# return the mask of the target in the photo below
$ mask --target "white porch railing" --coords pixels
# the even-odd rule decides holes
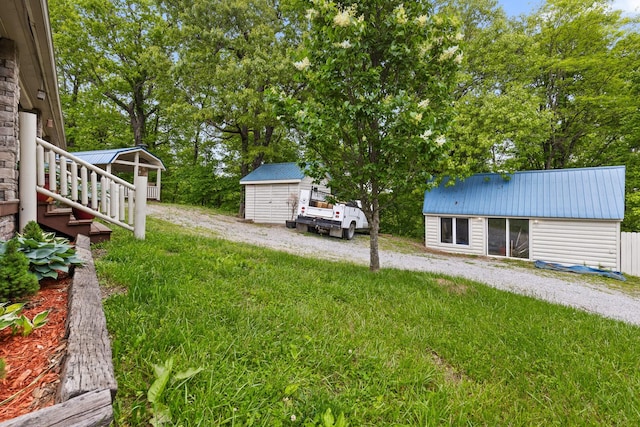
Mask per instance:
[[[21,196],[20,229],[29,219],[36,219],[36,192],[76,209],[92,214],[96,217],[131,231],[140,239],[145,239],[146,215],[146,199],[147,177],[143,176],[136,177],[135,185],[128,182],[80,159],[56,146],[35,136],[35,121],[30,113],[21,113],[20,131],[21,149],[20,172]]]
[[[84,161],[61,149],[39,138],[36,138],[37,192],[45,195],[79,210],[84,211],[113,224],[132,231],[138,237],[144,238],[145,214],[139,210],[146,204],[145,184],[141,187],[143,191],[140,198],[136,197],[136,187],[120,178]],[[136,221],[141,216],[143,221]]]

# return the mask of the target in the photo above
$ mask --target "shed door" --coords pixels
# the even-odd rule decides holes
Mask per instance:
[[[529,219],[488,218],[488,255],[504,256],[518,258],[529,259]]]

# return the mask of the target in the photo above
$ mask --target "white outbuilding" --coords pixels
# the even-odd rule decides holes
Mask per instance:
[[[444,182],[439,186],[425,193],[423,211],[425,218],[425,245],[429,248],[463,254],[515,258],[589,267],[620,271],[620,225],[624,215],[625,183],[625,166],[601,167],[519,172],[511,174],[478,174],[453,184]]]
[[[253,171],[240,180],[240,184],[245,187],[245,219],[252,220],[257,223],[265,223],[282,224],[287,220],[292,220],[296,217],[298,197],[301,189],[312,190],[326,193],[330,193],[326,180],[319,184],[314,182],[312,178],[306,175],[296,163],[284,163],[264,164]]]

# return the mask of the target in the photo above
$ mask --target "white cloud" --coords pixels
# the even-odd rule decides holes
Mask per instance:
[[[612,8],[621,10],[625,12],[636,13],[640,13],[640,0],[614,0],[612,4]]]

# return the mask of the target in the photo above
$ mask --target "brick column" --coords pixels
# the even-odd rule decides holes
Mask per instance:
[[[0,38],[0,238],[5,240],[12,237],[16,229],[16,219],[18,191],[18,173],[17,168],[18,148],[18,114],[20,91],[18,79],[19,71],[17,48],[12,40]]]

